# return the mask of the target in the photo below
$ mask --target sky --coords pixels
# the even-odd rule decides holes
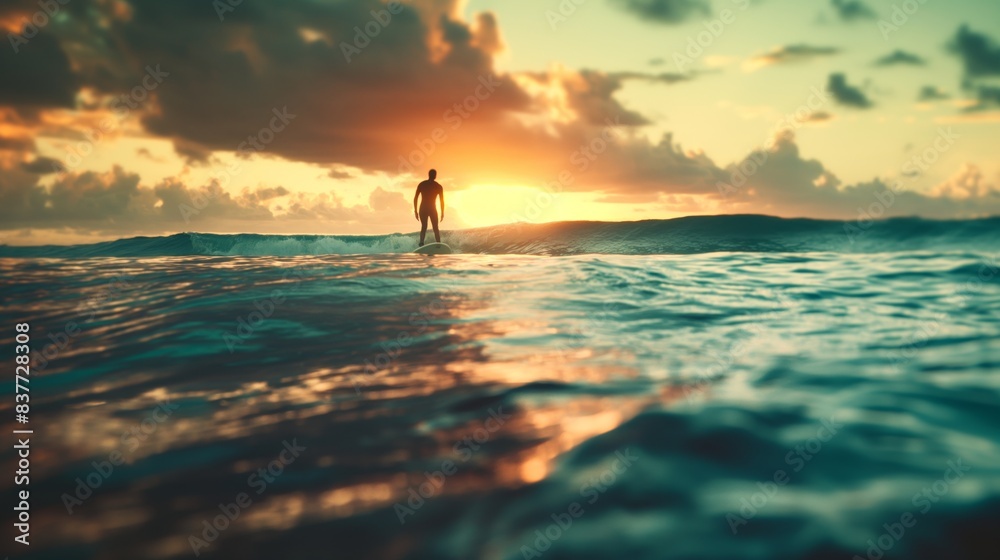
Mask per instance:
[[[1000,214],[1000,3],[990,0],[447,0],[274,0],[11,0],[0,4],[0,126],[0,244],[77,243],[188,231],[235,233],[386,234],[416,230],[411,203],[416,185],[433,166],[446,190],[446,230],[525,221],[666,219],[680,216],[747,213],[848,220],[905,216],[956,219]]]

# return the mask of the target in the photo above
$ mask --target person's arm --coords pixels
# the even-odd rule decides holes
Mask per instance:
[[[440,193],[441,214],[440,221],[443,221],[445,216],[445,203],[444,192],[443,187]]]
[[[419,218],[417,210],[418,200],[420,196],[420,189],[418,184],[413,201],[414,216],[419,222]]]

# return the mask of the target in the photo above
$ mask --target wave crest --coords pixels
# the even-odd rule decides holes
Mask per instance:
[[[578,254],[692,254],[718,252],[885,252],[915,250],[996,249],[1000,243],[1000,218],[957,221],[938,221],[915,218],[902,218],[866,223],[801,219],[788,219],[749,215],[735,215],[624,222],[561,222],[541,224],[522,223],[474,229],[444,232],[443,239],[460,253],[475,254],[573,255]],[[252,256],[281,256],[390,254],[409,253],[417,247],[417,233],[373,236],[316,235],[286,235],[183,233],[164,237],[139,237],[89,245],[20,247],[0,246],[0,257],[73,257]]]

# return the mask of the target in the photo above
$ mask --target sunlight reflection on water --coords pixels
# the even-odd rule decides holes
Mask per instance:
[[[620,447],[639,450],[644,458],[580,522],[592,529],[565,534],[552,557],[608,557],[592,536],[615,533],[630,544],[636,558],[672,557],[654,544],[666,530],[679,543],[676,554],[715,558],[792,558],[823,546],[852,555],[926,483],[950,460],[960,456],[977,467],[934,515],[998,516],[998,388],[1000,288],[997,281],[971,283],[990,259],[974,253],[865,255],[816,254],[530,257],[519,256],[227,258],[94,259],[77,261],[0,259],[5,284],[4,325],[29,317],[37,353],[32,393],[43,427],[32,479],[42,505],[33,519],[52,555],[67,558],[182,557],[191,553],[187,538],[247,486],[247,479],[294,439],[307,448],[210,547],[218,556],[322,558],[332,539],[351,558],[515,558],[524,540],[573,499],[577,489]],[[757,530],[742,541],[729,534],[724,516],[777,468],[806,432],[832,414],[846,426],[801,478],[753,521]],[[123,461],[68,518],[63,497],[116,452]],[[448,460],[456,467],[402,526],[397,509]],[[934,551],[955,533],[914,535],[900,546]],[[492,414],[510,415],[495,432],[484,429]],[[814,536],[789,541],[783,522]],[[164,402],[177,407],[163,420],[149,420]],[[71,321],[79,332],[55,345]]]

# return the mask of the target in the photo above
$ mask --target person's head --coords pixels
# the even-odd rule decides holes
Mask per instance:
[[[428,174],[430,180],[435,180],[437,176],[437,172],[435,169],[431,169],[429,172],[429,176]]]

